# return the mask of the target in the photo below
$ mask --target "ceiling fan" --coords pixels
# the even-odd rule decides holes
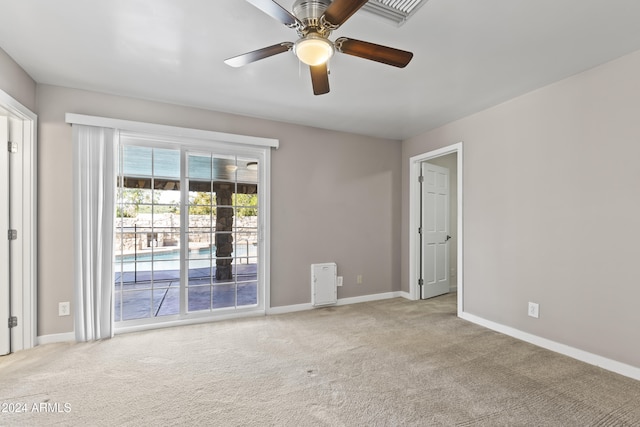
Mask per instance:
[[[225,63],[233,67],[240,67],[265,58],[292,50],[301,61],[310,66],[312,84],[314,95],[329,93],[328,67],[327,62],[336,51],[350,55],[398,67],[403,69],[411,60],[414,55],[410,52],[358,40],[341,37],[332,42],[328,38],[333,30],[337,29],[369,0],[296,0],[292,7],[293,15],[273,0],[246,0],[250,3],[270,16],[298,33],[299,39],[295,42],[284,42],[226,59]]]

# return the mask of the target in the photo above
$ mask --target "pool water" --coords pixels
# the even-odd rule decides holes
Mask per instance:
[[[116,272],[150,271],[180,270],[180,249],[154,252],[151,253],[147,252],[139,254],[116,255],[115,268]],[[188,257],[188,269],[211,267],[215,265],[215,248],[208,247],[190,251]],[[235,246],[232,256],[236,258],[239,263],[248,258],[255,264],[257,255],[257,247],[251,244],[248,245],[242,244]]]

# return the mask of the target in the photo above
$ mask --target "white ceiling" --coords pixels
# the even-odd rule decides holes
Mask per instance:
[[[124,95],[318,127],[397,139],[404,139],[618,57],[640,48],[640,0],[430,0],[401,28],[361,10],[330,37],[346,36],[415,52],[413,60],[404,70],[338,53],[331,61],[330,94],[318,96],[312,94],[309,72],[290,51],[238,69],[223,64],[223,59],[283,41],[295,41],[297,34],[242,0],[0,0],[0,47],[16,60],[37,82]],[[294,0],[279,0],[280,4],[290,10]]]

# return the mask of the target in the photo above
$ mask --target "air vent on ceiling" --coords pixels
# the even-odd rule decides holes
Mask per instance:
[[[391,21],[397,25],[400,26],[406,22],[419,8],[421,6],[429,0],[369,0],[363,7],[362,9]]]

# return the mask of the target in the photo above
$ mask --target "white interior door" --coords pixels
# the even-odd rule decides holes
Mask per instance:
[[[8,320],[10,316],[10,265],[8,233],[9,227],[9,155],[7,148],[8,146],[8,120],[7,116],[3,116],[3,111],[0,109],[0,155],[0,234],[0,274],[0,355],[4,355],[10,353],[10,330],[8,326]]]
[[[435,297],[449,292],[449,258],[450,220],[449,214],[450,182],[448,169],[423,162],[421,166],[423,179],[422,184],[422,270],[421,298],[423,299]]]

